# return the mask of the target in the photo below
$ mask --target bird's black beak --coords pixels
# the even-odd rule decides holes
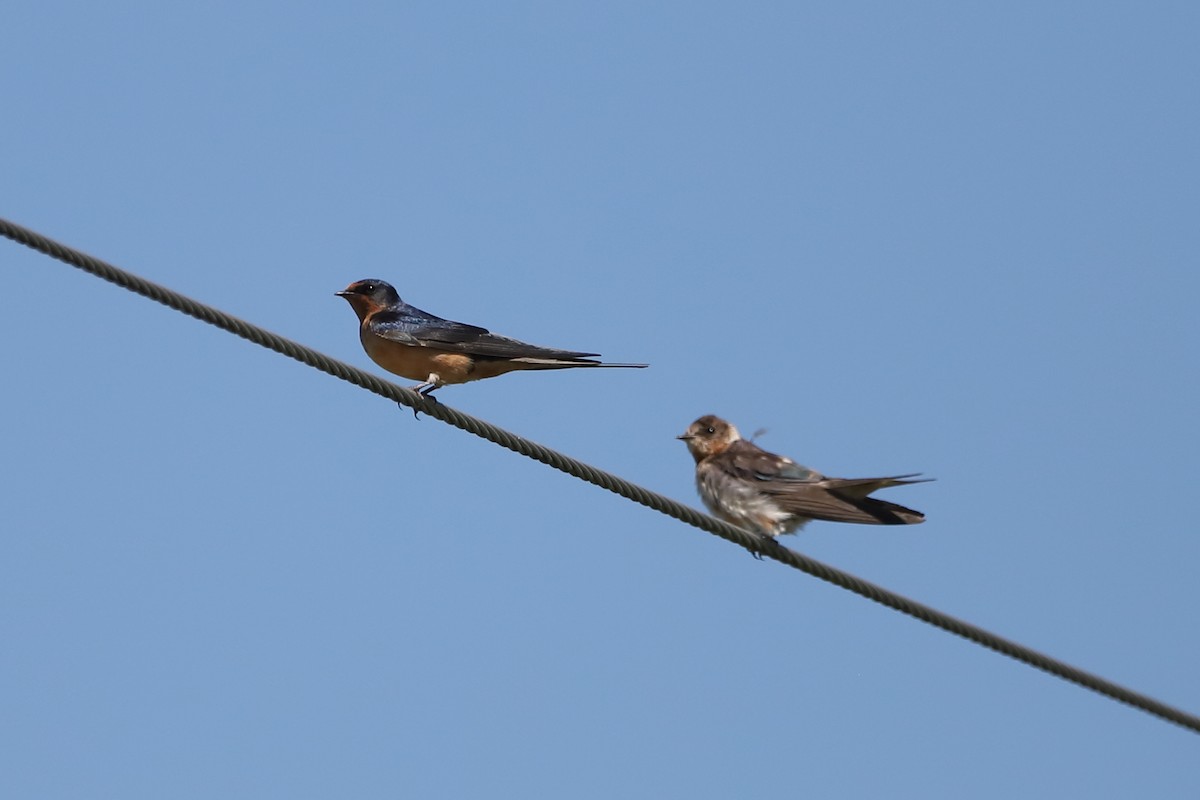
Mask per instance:
[[[685,433],[674,438],[679,440],[686,441],[693,440],[691,439],[697,438],[693,435]]]
[[[342,291],[335,292],[335,296],[346,297],[351,295],[355,293],[345,290],[340,290]]]

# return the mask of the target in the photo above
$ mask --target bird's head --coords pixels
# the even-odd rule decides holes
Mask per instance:
[[[684,442],[697,462],[706,457],[723,452],[733,443],[742,437],[735,426],[714,415],[705,415],[693,422],[682,435],[676,437]]]
[[[376,279],[364,279],[353,282],[343,290],[335,293],[348,301],[361,321],[370,313],[386,307],[400,303],[400,298],[396,290],[387,282]]]

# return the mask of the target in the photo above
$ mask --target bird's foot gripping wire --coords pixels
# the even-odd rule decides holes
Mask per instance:
[[[773,552],[781,546],[775,538],[767,534],[757,533],[758,545],[756,549],[751,551],[751,555],[758,560],[764,560],[764,553]]]
[[[439,402],[431,393],[442,385],[433,381],[427,381],[408,388],[417,393],[427,400],[433,403]],[[414,419],[419,419],[419,412],[417,408],[413,406]],[[398,402],[398,406],[402,409],[405,408],[404,404]]]

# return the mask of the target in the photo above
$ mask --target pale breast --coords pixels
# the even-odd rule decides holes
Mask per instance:
[[[463,383],[480,377],[473,374],[473,358],[459,353],[450,353],[420,346],[409,346],[376,336],[363,327],[359,333],[364,349],[372,360],[387,371],[417,381],[427,381],[431,375],[438,375],[438,384],[452,384]]]
[[[760,492],[754,487],[715,468],[703,464],[697,469],[696,480],[698,491],[705,505],[714,515],[740,527],[747,528],[766,535],[775,536],[793,531],[807,521],[794,518],[775,504],[770,497]]]

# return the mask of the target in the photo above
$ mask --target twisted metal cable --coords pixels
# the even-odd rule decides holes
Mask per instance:
[[[447,406],[340,361],[61,244],[0,217],[0,235],[136,293],[415,410],[741,546],[756,555],[765,556],[1048,673],[1196,732],[1200,734],[1200,718],[1046,655],[845,572],[702,513],[683,504]]]

